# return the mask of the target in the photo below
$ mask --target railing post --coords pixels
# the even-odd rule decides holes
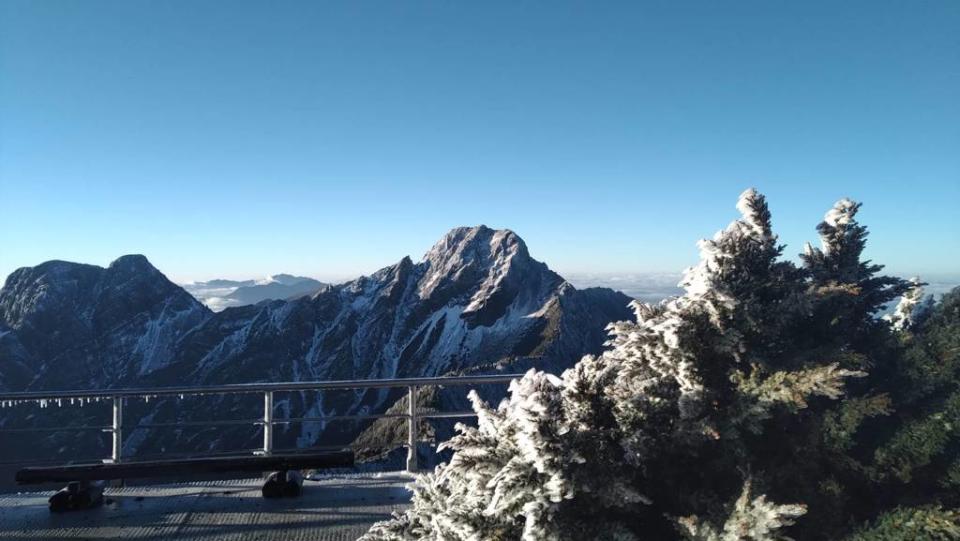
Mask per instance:
[[[408,440],[407,444],[408,450],[408,455],[406,465],[407,471],[415,474],[418,470],[417,444],[418,438],[417,393],[417,388],[414,384],[408,387]]]
[[[111,461],[114,463],[120,463],[122,458],[122,447],[123,439],[122,435],[123,411],[123,397],[118,396],[114,396],[112,410],[112,426],[111,430],[112,436],[112,450]]]
[[[263,433],[264,438],[263,442],[263,455],[271,455],[273,448],[273,412],[274,408],[273,395],[273,391],[265,391],[264,398]]]

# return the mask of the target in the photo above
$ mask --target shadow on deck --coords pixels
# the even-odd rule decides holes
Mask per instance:
[[[403,472],[331,476],[304,483],[304,494],[298,498],[269,500],[260,496],[261,479],[214,481],[106,489],[106,504],[96,509],[56,514],[48,512],[47,499],[53,492],[42,492],[0,495],[0,539],[33,540],[70,539],[123,539],[156,540],[170,539],[203,541],[236,540],[355,540],[375,522],[389,518],[392,512],[406,509],[411,493],[404,487],[412,478]]]

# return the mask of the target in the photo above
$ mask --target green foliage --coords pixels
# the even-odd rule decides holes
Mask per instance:
[[[954,393],[947,398],[943,405],[934,412],[924,417],[904,424],[891,439],[876,451],[876,464],[881,471],[886,472],[902,482],[910,482],[914,471],[931,464],[935,457],[944,454],[949,444],[957,439],[960,429],[960,393]]]
[[[956,491],[960,490],[960,459],[955,460],[947,467],[946,474],[941,481],[941,484],[944,488]]]
[[[899,340],[892,345],[885,344],[893,353],[885,352],[890,361],[886,371],[873,377],[875,387],[883,386],[892,398],[892,419],[883,425],[875,426],[862,438],[859,468],[870,480],[871,491],[882,501],[940,503],[954,507],[960,505],[958,490],[960,486],[960,287],[950,292],[916,325],[897,332]]]
[[[825,413],[823,428],[823,442],[828,450],[838,453],[843,453],[848,451],[855,445],[857,432],[862,423],[869,418],[888,415],[892,412],[891,407],[891,401],[888,395],[882,394],[873,396],[854,397],[843,400],[839,406]]]
[[[898,508],[879,517],[869,526],[848,537],[843,541],[955,541],[960,539],[960,511],[954,510],[945,510],[937,506],[914,508]]]
[[[907,333],[903,337],[908,347],[903,365],[904,377],[909,381],[913,390],[921,395],[934,393],[940,389],[953,388],[957,383],[957,378],[960,373],[960,327],[960,288],[957,288],[946,294],[924,323],[913,333]]]

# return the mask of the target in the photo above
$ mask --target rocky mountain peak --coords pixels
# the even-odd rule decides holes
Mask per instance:
[[[151,264],[145,256],[136,254],[122,256],[113,261],[106,269],[99,268],[98,287],[92,292],[96,297],[96,303],[101,305],[105,302],[118,303],[127,309],[140,310],[159,304],[168,304],[179,309],[191,309],[200,307],[200,303],[182,289],[167,278],[164,274]]]
[[[434,267],[446,267],[473,261],[487,262],[498,259],[505,260],[514,256],[519,256],[525,259],[530,257],[525,243],[517,234],[508,229],[495,230],[483,225],[473,227],[458,227],[451,230],[438,241],[425,255],[423,261],[428,262]]]
[[[419,295],[424,299],[432,297],[439,291],[478,287],[478,297],[484,297],[490,294],[510,275],[526,274],[531,266],[546,267],[531,259],[526,246],[522,239],[511,230],[495,230],[481,224],[475,227],[459,227],[450,231],[428,251],[421,263],[424,269],[424,275],[419,284]]]
[[[180,337],[208,317],[209,311],[185,291],[171,282],[142,255],[131,255],[118,258],[106,268],[62,261],[52,261],[14,271],[0,291],[0,322],[16,332],[17,350],[23,350],[14,357],[33,371],[48,370],[36,385],[54,389],[82,385],[107,386],[156,369],[168,362]]]
[[[25,324],[28,319],[47,312],[58,313],[73,309],[85,292],[94,287],[103,269],[96,266],[57,260],[52,260],[33,267],[21,267],[9,275],[0,293],[0,322],[4,322],[12,328],[19,328]]]
[[[144,255],[138,254],[128,254],[118,258],[111,263],[108,268],[115,271],[126,272],[157,272],[157,270]]]

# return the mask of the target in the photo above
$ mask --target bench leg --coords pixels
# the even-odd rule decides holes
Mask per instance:
[[[69,483],[66,487],[62,489],[49,498],[48,502],[50,511],[55,512],[60,512],[72,510],[88,509],[96,507],[103,503],[103,482],[74,481]]]
[[[299,496],[302,492],[303,477],[302,472],[295,470],[274,472],[269,475],[262,488],[262,495],[266,498],[295,497]]]

